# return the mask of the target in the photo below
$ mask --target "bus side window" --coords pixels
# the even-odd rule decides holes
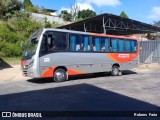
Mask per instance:
[[[83,47],[82,46],[83,49],[81,50],[85,51],[89,51],[90,49],[89,40],[89,36],[82,36],[82,43],[81,43]]]
[[[131,43],[130,45],[131,41],[132,40],[126,40],[125,43],[126,52],[131,52]]]
[[[119,39],[119,45],[118,43],[119,47],[119,52],[124,52],[124,40],[123,39]]]
[[[81,36],[79,35],[71,34],[70,43],[70,51],[81,51],[82,47],[81,42]]]
[[[71,51],[75,51],[76,49],[76,43],[75,45],[76,41],[76,36],[72,35],[70,41],[70,49]]]
[[[118,39],[112,38],[111,39],[112,51],[114,52],[118,52],[118,45],[117,47],[118,43],[117,45]]]
[[[81,35],[71,34],[70,41],[70,51],[89,51],[90,50],[89,41],[89,36],[85,35]]]
[[[101,51],[104,52],[109,52],[109,38],[106,38],[102,37],[101,40]]]
[[[46,36],[44,37],[43,38],[41,48],[41,53],[43,54],[47,53],[49,49],[47,40],[47,36]]]
[[[92,37],[93,50],[94,51],[100,51],[100,38],[98,37]]]
[[[137,50],[137,41],[133,40],[131,40],[131,50],[132,52],[136,52]]]

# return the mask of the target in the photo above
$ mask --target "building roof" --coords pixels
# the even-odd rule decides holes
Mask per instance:
[[[49,9],[45,9],[46,11],[51,12],[56,12],[58,10]]]
[[[160,32],[160,27],[158,27],[148,24],[138,21],[126,18],[121,17],[116,15],[110,14],[104,13],[106,14],[103,14],[87,19],[77,22],[66,25],[57,28],[64,29],[79,31],[92,32],[99,33],[114,34],[123,35],[136,34],[149,33]]]

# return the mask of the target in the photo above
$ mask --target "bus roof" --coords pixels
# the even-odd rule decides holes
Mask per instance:
[[[137,38],[132,36],[129,37],[127,36],[114,35],[104,34],[94,33],[86,32],[76,31],[64,29],[50,28],[45,28],[42,30],[47,31],[51,31],[64,32],[76,34],[89,35],[94,36],[107,37],[115,38],[128,39],[132,39],[137,40]]]

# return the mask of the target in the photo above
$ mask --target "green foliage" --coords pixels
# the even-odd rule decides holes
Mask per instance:
[[[35,6],[27,6],[25,10],[29,12],[31,12],[38,13],[39,11],[37,7]]]
[[[22,6],[21,2],[18,1],[20,0],[0,0],[0,18],[8,18],[12,17],[12,15],[16,12],[14,11],[19,11]]]
[[[46,17],[45,19],[45,28],[51,28],[51,24],[47,19]]]
[[[61,12],[60,17],[61,17],[66,21],[71,21],[72,19],[72,15],[71,14],[66,11],[68,10],[64,10],[62,11]]]
[[[22,49],[18,46],[17,42],[16,44],[13,43],[1,42],[0,46],[0,50],[1,52],[0,53],[1,57],[9,57],[20,56],[22,53]]]
[[[13,31],[11,27],[7,24],[7,22],[2,23],[4,24],[0,24],[0,32],[1,30],[0,35],[0,41],[4,41],[13,43],[16,42],[17,42],[18,38],[19,37],[15,34],[17,33]]]
[[[25,9],[30,6],[32,7],[33,6],[30,0],[24,0],[23,5],[24,9]]]
[[[125,18],[129,18],[125,12],[123,10],[120,15],[120,16]]]
[[[79,11],[78,18],[86,19],[89,18],[97,16],[95,15],[97,14],[93,11],[88,9],[86,10]]]
[[[26,13],[20,12],[22,13],[18,13],[17,16],[10,19],[7,20],[9,21],[1,22],[0,27],[0,56],[7,57],[19,56],[21,55],[23,50],[24,50],[24,46],[23,45],[23,49],[21,48],[20,47],[20,40],[24,40],[25,42],[26,43],[31,33],[32,33],[38,29],[45,27],[41,24],[37,22],[30,19]]]

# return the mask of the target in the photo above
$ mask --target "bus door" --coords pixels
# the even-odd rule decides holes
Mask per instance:
[[[59,65],[57,64],[61,64],[62,63],[58,63],[58,59],[60,59],[57,54],[66,50],[67,48],[67,37],[66,33],[61,32],[49,31],[47,32],[43,35],[42,44],[41,42],[40,57],[39,62],[40,67],[39,68],[40,74],[44,73],[45,71],[52,68],[53,70],[53,67]]]

